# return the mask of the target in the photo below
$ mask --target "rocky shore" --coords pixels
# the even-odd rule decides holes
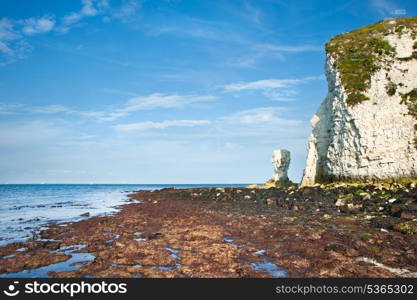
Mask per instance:
[[[298,188],[215,188],[193,189],[165,189],[157,191],[138,191],[130,195],[131,203],[121,206],[119,212],[112,216],[92,217],[78,222],[52,225],[24,243],[14,243],[0,249],[0,276],[7,277],[241,277],[417,277],[417,188],[415,184],[388,183],[384,184],[356,185],[337,184]]]

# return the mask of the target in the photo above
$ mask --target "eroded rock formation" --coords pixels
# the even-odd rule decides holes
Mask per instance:
[[[408,178],[417,178],[417,38],[417,18],[403,18],[382,21],[377,23],[333,38],[326,46],[327,57],[326,62],[326,75],[328,82],[328,94],[311,121],[313,129],[308,144],[307,162],[301,184],[310,185],[323,182],[342,181],[363,181]]]
[[[286,182],[289,180],[288,177],[288,170],[290,163],[290,153],[288,150],[280,149],[278,150],[274,150],[273,152],[272,159],[272,163],[274,167],[274,174],[272,178],[273,181],[278,182]]]

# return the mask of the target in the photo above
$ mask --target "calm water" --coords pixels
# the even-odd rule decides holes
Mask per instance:
[[[17,185],[0,185],[0,247],[14,241],[21,241],[39,231],[45,223],[53,221],[57,222],[74,221],[84,219],[80,215],[89,211],[90,216],[112,214],[118,210],[114,207],[126,202],[128,193],[137,190],[151,190],[169,187],[183,188],[196,187],[209,187],[246,186],[246,184],[237,184],[229,185],[225,184],[211,185],[151,185],[131,184],[127,185],[121,184],[21,184]]]

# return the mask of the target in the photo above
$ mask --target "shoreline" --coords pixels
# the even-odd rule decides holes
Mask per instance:
[[[210,187],[232,187],[228,184],[213,186],[210,184],[186,184],[173,186],[169,184],[159,184],[155,185],[143,184],[51,184],[29,184],[11,185],[1,185],[0,199],[4,205],[0,211],[0,248],[8,244],[14,242],[22,242],[43,230],[45,224],[51,223],[76,222],[91,216],[99,216],[115,212],[114,207],[125,203],[128,199],[127,195],[136,190],[152,190],[172,187],[179,188]],[[246,185],[236,183],[235,187],[243,187]],[[90,216],[83,215],[88,212]]]
[[[417,277],[417,244],[415,236],[405,224],[412,224],[417,210],[417,191],[416,187],[402,186],[394,187],[372,185],[357,187],[348,185],[337,187],[314,187],[279,189],[237,188],[164,189],[153,191],[139,191],[129,195],[131,201],[141,202],[120,205],[118,212],[110,216],[97,216],[75,222],[60,224],[49,224],[49,228],[40,232],[39,236],[22,243],[12,243],[0,249],[0,277],[7,277],[160,277]]]

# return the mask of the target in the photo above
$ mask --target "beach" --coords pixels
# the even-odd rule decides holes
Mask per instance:
[[[78,221],[63,223],[48,223],[46,229],[26,241],[11,243],[0,249],[0,277],[144,277],[159,278],[270,277],[417,277],[417,244],[415,238],[415,218],[417,198],[417,190],[414,184],[375,184],[371,185],[353,185],[277,188],[205,188],[179,189],[171,188],[152,191],[138,191],[129,195],[130,203],[119,206],[119,211],[112,215],[91,217]]]

